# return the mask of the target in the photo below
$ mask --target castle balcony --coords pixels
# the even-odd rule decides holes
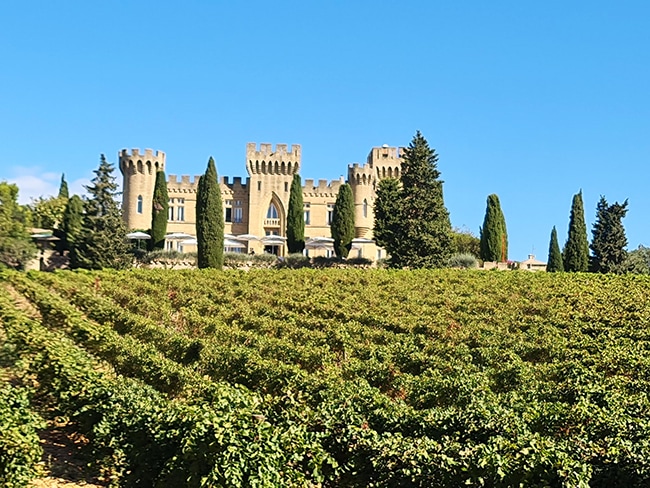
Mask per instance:
[[[267,227],[280,227],[280,219],[278,218],[266,218],[268,219],[264,219],[264,226]]]

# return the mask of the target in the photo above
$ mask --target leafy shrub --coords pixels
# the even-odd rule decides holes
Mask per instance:
[[[454,268],[471,269],[478,268],[478,262],[477,258],[473,255],[468,253],[459,253],[453,255],[449,258],[448,265],[449,267]]]
[[[45,427],[44,421],[30,409],[28,391],[6,384],[0,388],[0,485],[9,488],[25,486],[30,480],[36,476],[36,464],[42,456],[42,451],[36,431]]]
[[[281,268],[285,267],[294,269],[306,267],[310,266],[310,258],[300,253],[292,253],[283,258],[278,260],[277,267]]]

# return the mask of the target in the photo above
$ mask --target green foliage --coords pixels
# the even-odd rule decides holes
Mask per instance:
[[[333,245],[335,254],[340,258],[347,258],[355,235],[354,208],[354,203],[352,191],[350,185],[346,183],[341,185],[336,199],[330,228],[331,236],[334,240]]]
[[[477,258],[480,256],[480,238],[476,236],[470,231],[466,229],[455,228],[452,230],[453,244],[456,254],[470,254]]]
[[[165,175],[164,171],[157,171],[156,176],[152,204],[152,213],[151,238],[149,241],[149,250],[164,249],[165,237],[167,230],[169,200]]]
[[[305,228],[304,213],[304,208],[301,178],[299,174],[294,174],[291,186],[290,193],[287,216],[286,231],[287,241],[287,245],[289,253],[301,253],[304,249],[305,245],[304,226]]]
[[[467,269],[471,269],[478,268],[478,261],[475,255],[468,253],[456,253],[451,256],[448,262],[448,267],[453,268]]]
[[[0,484],[7,488],[19,488],[27,485],[37,474],[36,466],[42,455],[42,451],[39,438],[36,431],[45,427],[43,420],[31,409],[29,399],[28,391],[23,388],[8,384],[0,386]]]
[[[95,176],[86,188],[89,194],[89,199],[85,201],[81,230],[78,236],[74,241],[74,247],[71,253],[71,265],[76,268],[95,269],[111,268],[118,269],[124,269],[130,267],[131,261],[125,227],[120,208],[115,198],[118,192],[113,174],[114,168],[112,164],[108,163],[102,153],[98,169],[94,170]]]
[[[28,219],[23,208],[17,203],[18,195],[18,186],[4,182],[0,182],[0,265],[16,269],[23,269],[26,264],[33,258],[36,253],[36,247],[31,241],[26,224]]]
[[[67,181],[65,180],[65,176],[66,175],[62,174],[61,179],[59,191],[57,197],[59,199],[66,201],[69,199],[69,191]]]
[[[481,229],[480,244],[481,260],[491,262],[506,262],[508,254],[508,247],[507,232],[505,218],[501,209],[499,198],[496,194],[490,194],[487,199],[487,205],[483,225]]]
[[[47,197],[49,198],[40,197],[33,200],[30,205],[29,205],[32,217],[32,222],[35,227],[46,229],[55,229],[59,228],[62,221],[64,211],[67,203],[67,199],[58,197]]]
[[[60,251],[70,251],[70,258],[72,263],[77,263],[76,253],[77,243],[80,241],[83,225],[84,202],[78,195],[73,195],[67,202],[62,219],[59,247]]]
[[[560,272],[564,271],[562,256],[559,247],[556,228],[554,226],[551,233],[548,258],[546,270],[549,272]]]
[[[623,268],[627,273],[640,274],[650,274],[650,248],[640,245],[638,248],[628,253],[626,259],[623,264]]]
[[[400,237],[401,228],[400,207],[400,183],[397,179],[387,178],[379,181],[374,204],[374,217],[375,215],[373,234],[378,245],[387,249],[392,249],[396,247]]]
[[[582,191],[573,196],[569,225],[568,238],[563,250],[563,263],[564,271],[573,272],[584,272],[588,271],[589,263],[589,248],[586,225],[584,215],[584,211]]]
[[[222,200],[214,159],[210,157],[205,174],[199,179],[196,208],[197,221],[196,225],[197,237],[197,264],[199,268],[211,268],[222,269],[224,259],[224,221]]]
[[[650,478],[650,364],[648,360],[650,303],[646,299],[650,277],[553,273],[471,273],[455,270],[271,270],[240,271],[186,270],[171,273],[160,270],[36,273],[3,273],[2,279],[38,308],[40,318],[32,320],[13,306],[4,282],[0,288],[0,323],[21,360],[15,362],[34,376],[40,398],[54,400],[57,411],[72,418],[92,444],[98,462],[112,468],[116,486],[645,486]]]
[[[444,204],[440,173],[437,168],[438,156],[418,130],[408,148],[404,149],[401,178],[401,188],[394,183],[380,184],[375,205],[375,235],[391,256],[391,264],[396,267],[423,268],[445,267],[453,249],[453,240],[448,212]],[[393,204],[389,204],[388,198],[397,196]],[[392,216],[386,212],[393,212]]]
[[[294,269],[306,267],[310,267],[310,258],[306,256],[301,253],[294,253],[286,256],[282,259],[277,261],[277,266],[281,268],[285,268],[283,267]]]
[[[622,222],[627,212],[628,200],[620,204],[616,202],[610,206],[603,195],[597,205],[597,215],[592,231],[592,242],[590,246],[593,252],[590,271],[604,273],[620,273],[624,272],[623,264],[627,256],[626,248],[627,240]]]

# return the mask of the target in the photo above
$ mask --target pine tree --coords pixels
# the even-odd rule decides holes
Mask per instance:
[[[341,258],[347,258],[352,244],[352,240],[355,236],[354,217],[354,204],[352,191],[350,185],[346,183],[341,186],[337,195],[333,212],[332,221],[330,227],[331,235],[334,240],[333,246],[335,254]]]
[[[568,237],[563,250],[563,258],[564,270],[570,272],[584,272],[588,271],[589,263],[589,248],[586,225],[585,223],[582,191],[573,196],[569,225]]]
[[[305,225],[304,216],[304,208],[301,178],[299,174],[294,174],[291,186],[290,193],[287,216],[286,230],[287,240],[287,245],[289,253],[300,253],[304,250],[305,244],[304,229]]]
[[[551,235],[549,247],[549,252],[547,266],[546,270],[549,272],[560,272],[564,271],[563,263],[558,241],[555,225],[552,230]]]
[[[401,168],[401,187],[398,192],[398,197],[395,210],[396,214],[388,220],[381,221],[387,216],[380,207],[386,203],[386,195],[381,195],[382,190],[394,192],[395,188],[391,183],[384,185],[377,197],[380,201],[379,212],[375,214],[375,227],[379,232],[380,238],[390,256],[391,265],[397,267],[426,268],[444,267],[453,251],[453,240],[448,210],[444,204],[442,184],[437,166],[438,156],[418,130],[409,146],[405,148]]]
[[[481,260],[489,262],[504,262],[507,260],[508,252],[507,246],[508,244],[505,218],[501,209],[499,198],[496,194],[490,194],[487,199],[486,213],[480,235],[480,244]]]
[[[68,185],[65,179],[65,176],[66,175],[62,174],[59,191],[58,196],[59,199],[63,199],[67,200],[69,198],[69,194]]]
[[[169,200],[165,175],[164,171],[157,171],[152,202],[152,213],[151,236],[149,243],[150,250],[159,249],[164,249],[165,237],[167,231],[168,215],[168,204]]]
[[[59,251],[62,253],[68,250],[72,268],[79,267],[75,249],[81,233],[83,221],[84,202],[78,195],[73,195],[68,201],[64,211],[61,228],[60,243]]]
[[[627,240],[622,222],[627,212],[628,200],[620,204],[616,202],[610,206],[603,195],[597,205],[597,215],[592,231],[592,242],[590,246],[593,252],[591,263],[591,271],[603,273],[623,273],[623,264],[627,256]]]
[[[401,239],[401,233],[400,203],[401,195],[400,183],[397,179],[389,178],[380,180],[376,193],[373,211],[375,216],[373,234],[377,244],[378,245],[385,248],[389,253],[396,248]]]
[[[214,160],[210,156],[205,174],[200,177],[198,186],[196,210],[197,252],[197,264],[199,268],[214,268],[221,269],[223,265],[224,253],[224,220],[222,200]]]
[[[85,187],[91,197],[85,202],[82,226],[79,239],[74,245],[75,266],[90,269],[99,269],[108,268],[123,269],[129,267],[131,263],[131,257],[126,236],[126,228],[121,215],[121,211],[115,198],[117,191],[117,186],[113,174],[114,167],[105,160],[103,153],[100,158],[100,164],[90,185]]]

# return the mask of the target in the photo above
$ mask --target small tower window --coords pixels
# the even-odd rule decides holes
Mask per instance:
[[[333,213],[335,204],[333,203],[328,203],[327,206],[327,225],[331,225],[333,218]]]
[[[304,203],[304,208],[303,206],[304,214],[304,219],[305,225],[310,225],[310,203],[308,202],[306,203]]]
[[[142,214],[143,212],[143,199],[142,195],[138,195],[137,200],[137,212],[138,214]]]
[[[366,218],[367,218],[368,214],[368,204],[367,199],[364,199],[363,204],[363,217]]]

